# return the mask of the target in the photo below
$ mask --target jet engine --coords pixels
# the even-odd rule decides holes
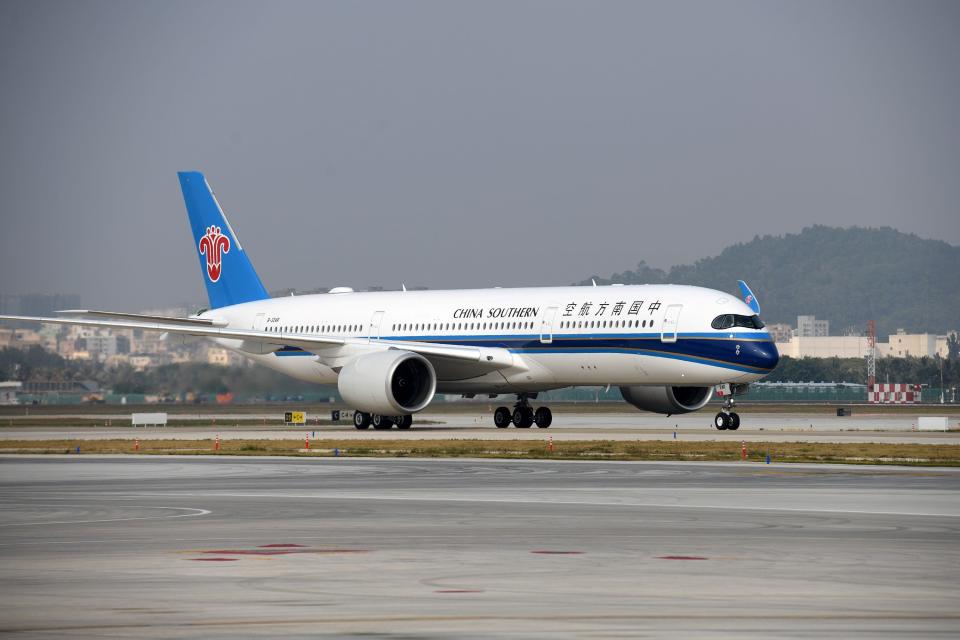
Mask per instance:
[[[343,400],[357,410],[387,416],[411,414],[424,409],[434,397],[437,379],[434,369],[430,362],[421,355],[401,350],[386,350],[360,356],[343,367],[339,373],[338,388]]]
[[[696,411],[704,407],[713,395],[713,387],[645,386],[633,386],[629,387],[620,387],[620,391],[627,402],[642,410],[662,414],[681,414]]]

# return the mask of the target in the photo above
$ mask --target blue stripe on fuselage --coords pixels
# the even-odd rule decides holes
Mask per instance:
[[[383,341],[405,341],[466,346],[503,348],[516,353],[621,353],[673,359],[719,367],[750,373],[765,373],[771,371],[779,358],[768,333],[693,333],[679,334],[677,342],[667,343],[661,341],[660,333],[614,334],[554,334],[552,343],[542,343],[538,334],[444,336],[440,335],[412,336],[382,336]],[[289,346],[274,353],[278,356],[313,356],[312,352]]]

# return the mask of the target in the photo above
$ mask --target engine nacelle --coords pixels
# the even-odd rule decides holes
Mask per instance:
[[[356,410],[387,416],[411,414],[424,409],[434,397],[437,380],[433,365],[421,355],[401,350],[386,350],[360,356],[343,367],[339,373],[338,388],[343,400]]]
[[[704,407],[713,395],[713,387],[645,386],[634,386],[630,387],[620,387],[620,391],[627,402],[642,410],[662,414],[681,414],[696,411]]]

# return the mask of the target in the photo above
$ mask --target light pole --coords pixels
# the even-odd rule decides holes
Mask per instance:
[[[941,404],[945,403],[944,387],[943,378],[943,358],[938,355],[938,359],[940,367],[940,376],[941,400]]]

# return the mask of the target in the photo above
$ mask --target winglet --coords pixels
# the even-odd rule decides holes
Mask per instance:
[[[760,314],[760,306],[755,296],[744,280],[738,280],[740,291],[744,301],[756,314]]]

